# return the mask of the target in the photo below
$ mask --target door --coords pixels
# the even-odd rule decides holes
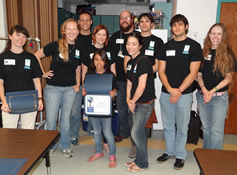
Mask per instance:
[[[225,24],[227,28],[227,33],[228,31],[230,45],[237,59],[237,10],[237,0],[219,0],[218,3],[218,15],[217,22],[220,22]],[[229,106],[228,113],[225,125],[225,133],[228,134],[237,134],[237,79],[235,80],[233,86],[230,90],[229,93]],[[236,78],[237,76],[237,73],[235,73]]]

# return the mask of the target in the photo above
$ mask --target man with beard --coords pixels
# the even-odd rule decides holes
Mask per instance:
[[[85,49],[89,48],[91,44],[92,46],[92,36],[91,31],[92,19],[91,15],[87,12],[82,12],[79,16],[78,23],[80,27],[80,32],[76,41],[76,45],[77,51],[79,51],[80,52],[76,54],[80,55],[78,57],[82,62],[83,57],[83,53],[87,50]],[[80,90],[77,94],[72,108],[71,117],[71,125],[70,129],[71,137],[71,141],[72,145],[78,145],[79,133],[81,117],[82,94],[82,87],[81,85]],[[82,75],[82,82],[84,82],[84,79],[85,75]],[[90,131],[90,126],[88,126],[88,131]],[[83,68],[84,64],[83,66],[82,64],[82,70]]]
[[[126,10],[125,10],[120,13],[119,22],[120,26],[120,30],[114,33],[111,37],[111,46],[113,49],[112,55],[116,62],[115,61],[116,66],[117,86],[118,90],[117,93],[117,97],[116,106],[119,113],[119,118],[120,126],[118,135],[115,137],[115,141],[118,142],[122,140],[124,138],[128,138],[130,135],[130,131],[128,121],[128,108],[126,100],[126,77],[124,67],[124,60],[129,57],[126,49],[126,45],[128,34],[132,32],[133,30],[133,26],[132,28],[133,21],[132,16],[130,12]]]

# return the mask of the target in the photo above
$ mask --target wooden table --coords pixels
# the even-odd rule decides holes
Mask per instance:
[[[49,174],[49,168],[50,167],[49,160],[49,151],[56,142],[59,137],[59,135],[58,131],[40,130],[36,130],[16,129],[12,129],[0,128],[0,157],[3,158],[19,158],[19,159],[23,158],[27,159],[26,163],[23,166],[18,173],[19,175],[28,174],[30,171],[39,160],[43,157],[45,157],[47,170]]]
[[[206,149],[199,148],[194,150],[194,155],[197,162],[199,166],[202,175],[237,175],[237,151],[220,150]]]

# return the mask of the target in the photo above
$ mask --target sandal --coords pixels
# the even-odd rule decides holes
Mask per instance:
[[[147,170],[145,169],[139,168],[136,164],[134,165],[133,165],[129,167],[128,166],[128,171],[131,172],[139,172]],[[137,168],[135,168],[136,165]]]
[[[103,151],[102,153],[96,153],[92,156],[88,158],[88,162],[92,162],[100,158],[104,157]]]
[[[110,156],[110,159],[109,168],[115,168],[116,166],[116,157],[117,156],[114,155]]]
[[[136,164],[133,162],[126,162],[125,165],[125,167],[129,168],[130,167]]]

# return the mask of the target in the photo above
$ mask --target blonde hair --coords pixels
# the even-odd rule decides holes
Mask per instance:
[[[69,19],[67,19],[62,25],[60,31],[62,38],[60,38],[58,42],[59,46],[59,52],[62,54],[63,58],[62,58],[64,62],[68,62],[69,60],[68,45],[68,43],[66,37],[65,31],[68,23],[71,22],[75,22],[77,25],[78,31],[79,29],[79,27],[77,21],[71,18]]]
[[[218,26],[222,28],[222,37],[220,42],[216,50],[215,60],[214,65],[213,72],[219,72],[224,78],[226,75],[226,73],[230,73],[234,71],[235,57],[228,43],[228,36],[227,32],[226,27],[223,23],[216,23],[210,28],[205,39],[203,51],[203,56],[206,57],[207,57],[210,52],[212,45],[209,35],[214,27]]]

